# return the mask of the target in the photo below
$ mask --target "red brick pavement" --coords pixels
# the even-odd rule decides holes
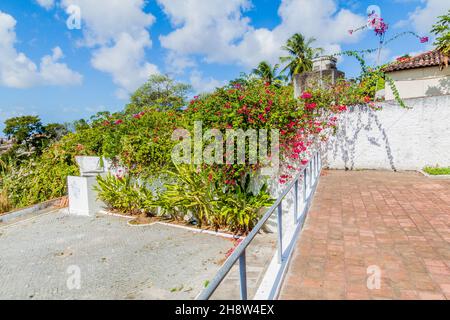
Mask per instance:
[[[321,178],[313,204],[296,248],[284,283],[280,295],[280,299],[450,299],[450,180],[433,180],[416,173],[398,173],[379,171],[324,171]],[[368,289],[367,281],[373,274],[367,271],[370,266],[378,266],[381,271],[381,289]]]

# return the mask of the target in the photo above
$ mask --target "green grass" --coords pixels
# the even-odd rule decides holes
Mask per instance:
[[[450,167],[441,168],[437,167],[426,167],[422,170],[425,172],[429,174],[430,175],[450,175]]]

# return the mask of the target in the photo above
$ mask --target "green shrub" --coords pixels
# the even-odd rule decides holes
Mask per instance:
[[[250,190],[250,177],[248,174],[242,183],[235,186],[224,186],[215,181],[212,174],[193,165],[181,165],[175,166],[176,170],[170,173],[174,179],[174,182],[166,185],[167,191],[163,192],[157,204],[164,208],[165,212],[175,217],[182,218],[186,213],[191,213],[200,226],[205,225],[210,226],[216,229],[227,229],[234,232],[241,233],[247,233],[254,227],[261,217],[261,209],[272,205],[275,200],[270,197],[265,184],[256,195]]]
[[[450,167],[426,167],[422,170],[427,173],[431,175],[450,175]]]
[[[144,213],[148,215],[152,215],[156,212],[155,207],[154,195],[145,185],[136,181],[129,175],[127,175],[121,178],[111,175],[107,175],[106,177],[97,176],[97,181],[99,186],[95,188],[98,193],[98,198],[104,202],[111,209],[118,212],[132,215]]]

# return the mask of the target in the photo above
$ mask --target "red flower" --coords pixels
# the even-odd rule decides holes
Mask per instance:
[[[309,161],[306,159],[302,159],[301,162],[302,165],[306,165]]]
[[[338,107],[338,109],[340,112],[344,112],[347,111],[347,106],[343,105],[342,105]]]
[[[425,36],[426,37],[420,37],[420,42],[423,43],[427,43],[429,40],[429,38]]]
[[[308,92],[304,92],[301,96],[302,99],[310,99],[312,98],[312,94]]]
[[[123,123],[123,120],[119,119],[120,120],[116,120],[114,123],[115,125],[119,125]]]
[[[317,104],[315,103],[307,103],[309,104],[305,104],[307,105],[305,106],[307,110],[314,110],[317,106]]]
[[[364,102],[367,103],[371,102],[371,98],[369,96],[365,96],[364,98]]]

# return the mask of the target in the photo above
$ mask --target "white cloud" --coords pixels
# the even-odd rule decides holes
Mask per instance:
[[[225,85],[227,81],[220,81],[211,77],[204,78],[202,73],[198,70],[194,70],[191,74],[190,79],[191,84],[195,92],[199,93],[208,93],[214,91],[217,87],[221,87]]]
[[[41,59],[39,67],[23,53],[16,50],[14,46],[16,42],[16,35],[15,31],[16,21],[11,15],[4,13],[0,11],[0,85],[15,88],[26,88],[41,85],[56,85],[60,86],[69,85],[79,85],[82,81],[82,76],[78,73],[72,70],[65,64],[58,62],[63,56],[62,50],[58,47],[54,48],[52,55],[46,55]]]
[[[160,38],[162,46],[174,52],[180,56],[203,55],[208,63],[237,63],[248,68],[252,67],[262,60],[275,62],[282,53],[280,48],[292,34],[299,32],[309,37],[317,38],[317,45],[332,51],[338,51],[341,43],[354,42],[359,40],[360,34],[348,35],[347,30],[364,24],[365,18],[346,9],[339,9],[336,2],[332,0],[282,0],[278,13],[282,21],[278,26],[271,30],[264,28],[255,28],[251,26],[249,18],[243,14],[252,6],[249,0],[213,0],[206,2],[202,0],[157,0],[176,29],[172,32]]]
[[[423,5],[417,8],[414,12],[410,13],[409,18],[409,22],[414,26],[415,30],[424,35],[428,34],[431,29],[433,24],[437,21],[437,17],[446,13],[448,9],[449,5],[448,0],[422,0]]]
[[[129,94],[146,81],[151,74],[159,73],[157,66],[146,61],[145,50],[152,47],[152,43],[148,29],[155,21],[154,16],[143,11],[145,0],[95,0],[62,0],[62,7],[67,8],[71,5],[80,6],[83,23],[83,40],[79,44],[93,49],[91,63],[93,67],[112,76],[114,82],[118,87],[117,96],[121,98],[127,98]]]
[[[63,57],[63,53],[60,47],[54,47],[52,56],[48,55],[43,57],[41,61],[40,68],[40,74],[45,83],[52,85],[62,85],[81,84],[82,80],[82,76],[79,74],[71,70],[64,64],[57,62]]]
[[[55,1],[53,0],[36,0],[38,4],[48,10],[54,7]]]

